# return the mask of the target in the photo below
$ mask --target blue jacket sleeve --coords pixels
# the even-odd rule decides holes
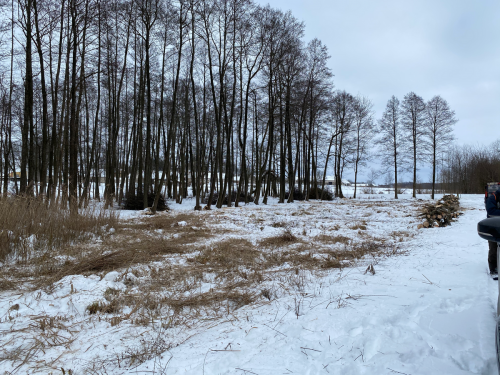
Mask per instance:
[[[488,197],[486,201],[486,205],[487,217],[500,217],[500,209],[497,208],[497,203],[494,195],[493,194]]]

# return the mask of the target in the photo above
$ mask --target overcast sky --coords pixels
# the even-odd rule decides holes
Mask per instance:
[[[500,137],[500,0],[294,0],[257,0],[261,5],[269,4],[274,8],[291,11],[294,16],[305,23],[305,41],[318,37],[328,47],[331,57],[330,62],[336,89],[344,89],[353,94],[361,94],[370,98],[376,112],[376,118],[380,118],[387,102],[393,94],[402,100],[406,93],[413,91],[428,101],[435,95],[440,95],[447,100],[459,119],[455,127],[455,134],[458,144],[488,144]]]

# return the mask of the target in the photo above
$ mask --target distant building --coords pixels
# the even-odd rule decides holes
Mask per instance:
[[[326,176],[325,181],[325,185],[331,185],[329,186],[335,185],[335,177],[333,176]],[[342,186],[351,186],[353,185],[350,181],[346,179],[342,179]]]

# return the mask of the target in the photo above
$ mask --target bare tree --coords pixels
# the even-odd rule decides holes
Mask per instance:
[[[22,194],[26,193],[31,194],[34,183],[34,147],[33,102],[33,77],[32,54],[32,40],[33,36],[32,29],[32,20],[33,0],[26,0],[20,3],[22,14],[21,19],[26,42],[25,47],[25,72],[24,85],[25,89],[24,104],[24,115],[22,129],[22,146],[21,165],[20,190]]]
[[[378,122],[378,130],[381,136],[377,139],[377,143],[379,146],[379,155],[382,161],[383,168],[388,172],[392,170],[394,174],[395,192],[394,198],[398,200],[398,172],[401,168],[401,157],[404,149],[405,143],[403,135],[403,129],[401,121],[401,112],[399,100],[393,95],[387,104],[382,117]]]
[[[337,135],[335,139],[335,153],[336,157],[335,162],[335,195],[343,199],[342,184],[342,176],[346,158],[346,144],[348,140],[348,135],[354,122],[355,116],[354,111],[356,100],[353,96],[345,91],[338,91],[335,96],[333,102],[333,111]]]
[[[373,119],[373,105],[367,97],[357,97],[354,107],[354,118],[353,131],[355,152],[353,154],[353,162],[355,175],[354,180],[355,185],[353,198],[356,198],[358,169],[360,165],[365,165],[369,154],[368,149],[370,144],[370,140],[373,135],[373,130],[374,126]]]
[[[417,163],[423,159],[423,151],[421,148],[422,143],[421,143],[424,132],[425,104],[422,98],[413,92],[410,92],[405,96],[401,106],[401,120],[407,136],[410,141],[408,144],[408,154],[412,162],[413,182],[413,190],[412,195],[414,199],[416,196],[417,174]]]
[[[458,121],[455,117],[455,112],[451,110],[446,100],[437,95],[427,102],[426,106],[425,121],[425,134],[429,147],[430,159],[432,163],[432,189],[431,198],[434,200],[436,176],[436,172],[438,159],[437,158],[438,154],[448,148],[454,139],[452,131],[453,125]]]

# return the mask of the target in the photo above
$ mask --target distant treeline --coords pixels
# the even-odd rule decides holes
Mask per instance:
[[[417,194],[421,194],[423,190],[424,191],[427,192],[431,190],[433,186],[432,182],[422,183],[418,183],[418,181],[416,185],[417,189]],[[402,182],[398,183],[398,188],[403,189],[412,189],[413,187],[413,183],[412,181],[408,181],[406,182]],[[439,191],[443,191],[445,188],[444,184],[440,183],[435,183],[434,186],[435,190],[439,192]],[[391,185],[384,184],[386,185],[379,185],[376,187],[383,188],[390,188],[390,189],[394,188],[394,184],[389,184]]]
[[[448,192],[465,194],[484,193],[485,183],[492,182],[500,182],[500,139],[489,146],[475,146],[465,145],[452,147],[446,156],[445,164],[446,166],[442,171],[441,176],[443,187]]]

